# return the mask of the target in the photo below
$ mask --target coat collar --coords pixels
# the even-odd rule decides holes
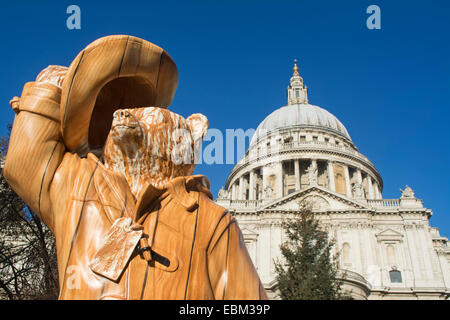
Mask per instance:
[[[106,168],[100,160],[93,154],[89,152],[88,159],[95,162],[102,170],[99,170],[99,174],[95,175],[94,180],[99,198],[108,214],[109,218],[112,222],[121,216],[127,216],[133,218],[134,222],[142,219],[146,212],[155,208],[160,202],[169,197],[175,200],[189,212],[194,211],[198,205],[198,196],[193,192],[204,192],[210,199],[214,199],[209,189],[210,185],[209,180],[203,175],[181,176],[172,179],[159,188],[149,184],[141,193],[136,201],[135,201],[125,177]],[[117,216],[117,211],[121,212],[120,216]]]
[[[182,176],[174,178],[169,181],[160,188],[150,185],[145,189],[141,193],[136,203],[135,216],[135,221],[139,221],[144,214],[158,205],[161,201],[167,197],[170,197],[176,201],[188,211],[191,212],[195,210],[198,206],[198,195],[193,192],[204,192],[210,199],[214,198],[209,190],[209,181],[204,175],[194,175],[192,176]]]

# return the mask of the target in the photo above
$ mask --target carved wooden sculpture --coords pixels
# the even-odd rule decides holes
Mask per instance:
[[[60,299],[265,299],[266,295],[243,242],[241,232],[234,218],[212,201],[208,180],[203,176],[192,176],[195,165],[185,161],[175,161],[180,155],[193,154],[193,148],[203,138],[208,126],[206,116],[193,114],[186,119],[165,109],[171,102],[177,86],[178,76],[175,64],[164,50],[144,40],[129,36],[109,36],[93,42],[79,54],[69,67],[51,66],[42,71],[34,82],[26,83],[21,98],[14,98],[10,103],[16,113],[3,175],[12,187],[54,232],[56,238],[60,284]]]

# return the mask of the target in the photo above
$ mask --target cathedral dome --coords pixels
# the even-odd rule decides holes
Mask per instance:
[[[232,200],[244,200],[261,201],[265,203],[283,198],[292,193],[315,186],[320,186],[327,190],[343,195],[349,199],[381,199],[382,183],[382,177],[369,159],[359,152],[344,125],[333,114],[318,106],[310,104],[308,100],[308,89],[298,71],[296,60],[294,60],[293,74],[287,89],[287,104],[277,109],[267,116],[258,126],[251,140],[250,145],[243,158],[239,160],[226,181],[225,188],[222,193],[227,192]]]
[[[273,112],[262,121],[256,130],[251,143],[252,144],[258,139],[275,130],[291,128],[311,128],[327,130],[339,135],[351,141],[351,139],[344,125],[332,114],[326,110],[317,106],[308,104],[301,104],[297,103],[285,106],[278,109]]]

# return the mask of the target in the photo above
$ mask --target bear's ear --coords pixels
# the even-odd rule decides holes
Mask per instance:
[[[203,114],[197,113],[193,114],[186,119],[186,122],[188,127],[191,132],[194,143],[202,140],[206,134],[209,125],[208,120]]]

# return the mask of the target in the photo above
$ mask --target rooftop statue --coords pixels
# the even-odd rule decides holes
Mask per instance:
[[[414,189],[410,188],[407,184],[404,190],[400,189],[401,193],[402,193],[401,198],[415,198],[415,195],[413,190]]]
[[[10,104],[16,113],[3,175],[11,186],[52,230],[56,238],[61,299],[265,299],[266,295],[245,247],[237,222],[226,210],[213,202],[206,176],[193,175],[195,148],[207,133],[208,121],[204,115],[194,114],[186,118],[167,110],[173,98],[178,81],[177,66],[164,50],[144,40],[129,36],[109,36],[97,40],[82,50],[69,67],[50,66],[42,71],[35,81],[26,83],[20,98],[14,97]]]
[[[228,193],[222,186],[218,193],[218,198],[223,199],[225,199],[229,197]]]

